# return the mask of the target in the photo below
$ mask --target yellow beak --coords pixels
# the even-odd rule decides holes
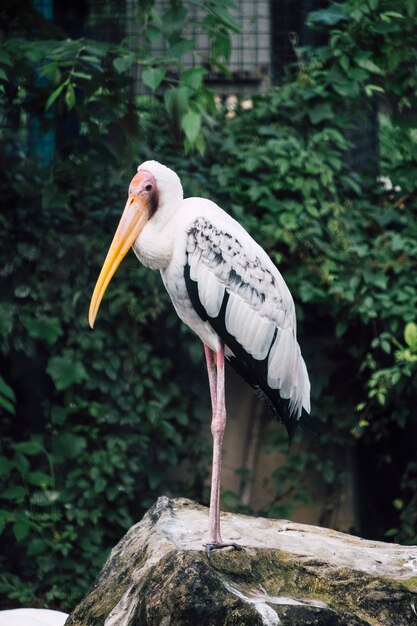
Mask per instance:
[[[97,281],[90,304],[89,313],[89,325],[93,328],[100,304],[108,286],[119,265],[149,219],[150,212],[148,203],[137,196],[129,195],[128,199],[118,226]]]

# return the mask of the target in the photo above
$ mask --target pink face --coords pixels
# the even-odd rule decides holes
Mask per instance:
[[[156,179],[150,172],[143,170],[139,170],[132,179],[129,186],[129,196],[139,197],[149,204],[150,212],[150,217],[155,213],[158,207],[159,196]]]

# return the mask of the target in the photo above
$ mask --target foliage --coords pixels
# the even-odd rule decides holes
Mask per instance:
[[[88,301],[103,257],[103,241],[110,240],[110,232],[117,220],[121,190],[98,185],[86,194],[84,176],[71,180],[71,200],[56,196],[33,165],[28,179],[25,166],[12,168],[15,179],[7,190],[10,211],[3,215],[1,243],[7,263],[3,267],[0,312],[2,394],[3,450],[0,459],[4,557],[12,564],[9,571],[3,561],[2,593],[26,603],[42,598],[52,604],[55,600],[71,606],[88,585],[107,552],[124,531],[147,508],[161,489],[176,493],[180,486],[171,479],[172,469],[185,460],[196,470],[184,476],[191,493],[202,479],[196,460],[206,458],[199,432],[209,404],[196,405],[201,393],[199,378],[193,374],[195,385],[187,396],[183,391],[183,376],[191,377],[194,361],[200,358],[185,339],[181,347],[172,339],[180,334],[175,316],[165,314],[166,298],[154,273],[138,271],[134,258],[127,260],[120,279],[114,283],[94,334],[87,327]],[[87,154],[92,179],[106,179],[106,169]],[[54,184],[62,182],[59,162],[52,173]]]
[[[417,8],[413,0],[404,0],[400,6],[391,0],[349,0],[343,3],[333,3],[330,7],[310,13],[307,23],[329,34],[328,45],[323,50],[326,61],[331,63],[332,67],[328,79],[334,81],[334,90],[347,97],[358,96],[365,80],[365,92],[369,95],[376,93],[384,93],[390,99],[397,99],[396,110],[399,114],[413,106],[417,88],[417,79],[414,71],[417,60],[415,25],[417,14]],[[350,78],[349,85],[353,91],[346,91],[343,87],[346,83],[346,78]],[[411,45],[403,45],[406,40]]]
[[[328,508],[336,506],[338,489],[346,478],[346,450],[358,449],[367,496],[362,499],[364,532],[380,538],[386,532],[400,541],[416,541],[415,395],[417,383],[415,357],[417,227],[415,222],[417,158],[412,105],[415,101],[415,6],[410,0],[394,6],[393,0],[347,0],[312,14],[309,21],[327,37],[327,43],[314,51],[300,50],[301,61],[280,87],[263,96],[254,96],[252,109],[238,109],[231,119],[213,108],[213,97],[204,84],[206,59],[198,59],[190,71],[182,63],[194,44],[186,34],[194,2],[173,2],[161,16],[155,13],[152,2],[141,2],[144,40],[138,54],[129,40],[116,45],[83,40],[63,40],[50,24],[38,23],[29,8],[8,20],[0,64],[2,114],[1,149],[0,392],[3,432],[0,465],[1,530],[3,543],[1,592],[12,601],[69,608],[85,590],[112,545],[161,491],[205,498],[203,483],[207,456],[201,431],[207,417],[209,400],[203,371],[199,379],[201,348],[179,325],[156,274],[139,268],[133,256],[127,259],[110,287],[94,333],[87,330],[87,305],[104,253],[103,242],[109,241],[120,212],[120,203],[132,165],[152,155],[180,172],[188,195],[209,195],[241,221],[278,263],[297,301],[300,340],[312,377],[313,413],[323,424],[323,433],[309,447],[289,454],[286,463],[275,472],[276,487],[291,496],[290,502],[276,501],[268,514],[289,514],[293,504],[310,498],[300,479],[301,470],[317,470],[328,488]],[[380,173],[392,181],[392,190],[364,175],[351,160],[350,130],[356,115],[371,98],[380,98]],[[201,25],[212,39],[211,66],[223,72],[229,53],[228,33],[236,27],[229,15],[231,3],[208,1]],[[33,136],[54,141],[54,160],[42,162],[44,150],[37,154]],[[130,72],[139,67],[151,95],[136,96]],[[169,54],[153,56],[153,43],[166,39]],[[270,448],[284,449],[283,430],[277,429]],[[184,149],[196,148],[192,159],[184,157]],[[194,382],[184,394],[184,380]]]
[[[88,302],[104,254],[103,243],[109,240],[118,218],[126,184],[121,175],[139,158],[145,159],[155,147],[144,142],[152,100],[144,108],[144,100],[135,96],[126,58],[146,64],[150,61],[132,53],[125,43],[117,45],[85,40],[61,40],[53,26],[40,21],[28,2],[21,13],[12,7],[0,60],[3,121],[1,130],[2,170],[0,340],[0,404],[3,432],[0,460],[1,531],[3,540],[1,594],[19,603],[69,607],[82,595],[110,548],[161,492],[202,494],[207,454],[200,430],[209,410],[207,389],[193,369],[201,360],[201,347],[192,343],[167,305],[167,299],[157,274],[139,269],[134,259],[127,260],[107,298],[107,306],[93,335],[87,325]],[[194,73],[180,77],[198,92]],[[56,155],[50,163],[44,142],[51,141]],[[192,378],[194,386],[185,394],[182,381]],[[207,4],[213,17],[221,5],[214,1]],[[172,469],[183,467],[183,478],[175,478]],[[187,91],[187,102],[194,102],[195,94]],[[213,30],[213,24],[207,16],[205,28]],[[177,30],[171,34],[171,43],[181,35]],[[35,23],[38,39],[32,38]]]
[[[226,73],[231,50],[230,33],[239,30],[229,11],[236,6],[233,0],[210,0],[199,4],[191,2],[170,3],[161,15],[152,7],[141,15],[144,30],[142,39],[144,43],[139,50],[139,61],[145,68],[142,74],[143,83],[155,94],[163,95],[163,102],[172,125],[171,133],[177,146],[181,145],[182,133],[186,136],[184,142],[185,154],[195,147],[202,154],[205,148],[204,135],[202,131],[203,118],[215,112],[213,92],[205,86],[204,79],[209,72]],[[204,33],[208,39],[209,51],[204,54],[196,48],[196,40],[186,33],[193,24],[198,26],[198,32]],[[153,47],[162,41],[168,42],[165,55],[158,58],[153,53]],[[183,60],[189,60],[191,51],[196,59],[194,67],[188,67]]]
[[[129,36],[117,45],[83,39],[22,39],[20,31],[9,33],[0,56],[0,77],[8,88],[3,90],[3,103],[7,120],[14,118],[17,126],[16,107],[24,114],[33,116],[37,108],[42,118],[42,130],[57,124],[58,117],[66,116],[68,134],[78,131],[85,140],[106,153],[111,152],[109,158],[123,166],[126,149],[130,160],[139,152],[138,103],[133,88],[132,71],[140,72],[142,88],[146,87],[153,93],[163,95],[165,110],[171,121],[171,134],[177,146],[184,144],[186,152],[193,148],[204,151],[202,127],[203,116],[215,112],[214,93],[203,84],[209,67],[224,73],[230,54],[230,32],[238,29],[229,12],[234,6],[233,0],[207,0],[198,11],[192,1],[170,3],[165,11],[159,15],[151,2],[143,0],[137,17],[139,46],[134,46]],[[199,31],[207,35],[209,48],[205,57],[197,52],[195,39],[187,35],[187,30],[194,21],[198,24]],[[157,102],[150,96],[144,98],[139,96],[139,107],[151,108]],[[33,83],[38,86],[39,98],[37,103],[27,94],[33,90]],[[49,34],[57,35],[51,25]],[[167,49],[164,53],[158,52],[162,47]],[[154,51],[154,45],[161,46]]]

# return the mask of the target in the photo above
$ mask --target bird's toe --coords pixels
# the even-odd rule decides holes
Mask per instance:
[[[207,556],[208,559],[210,559],[211,553],[215,550],[223,549],[224,548],[231,547],[238,551],[240,551],[244,548],[242,546],[233,542],[213,542],[215,543],[210,543],[206,544],[205,548],[205,552]]]

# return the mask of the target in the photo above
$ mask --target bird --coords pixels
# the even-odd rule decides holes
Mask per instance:
[[[212,200],[200,197],[184,198],[182,183],[176,172],[157,161],[149,160],[140,164],[130,183],[127,201],[95,286],[89,307],[89,325],[93,328],[104,293],[122,260],[131,247],[141,263],[152,270],[158,270],[178,316],[203,342],[212,408],[211,429],[213,441],[213,455],[209,511],[207,556],[214,550],[231,546],[238,550],[242,547],[235,543],[223,541],[220,526],[220,502],[222,445],[226,422],[225,391],[225,362],[226,360],[269,406],[276,417],[286,427],[290,442],[299,423],[308,429],[310,408],[310,381],[297,339],[294,301],[283,277],[266,252],[238,222]]]
[[[0,610],[0,626],[64,626],[69,614],[58,611],[46,609],[24,608],[14,609]]]

